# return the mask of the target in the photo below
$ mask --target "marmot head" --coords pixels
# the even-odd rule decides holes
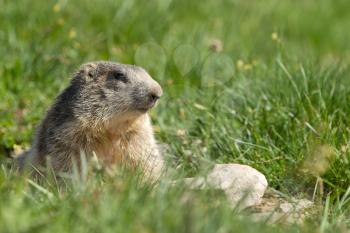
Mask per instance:
[[[93,62],[82,65],[71,82],[71,86],[79,86],[79,100],[77,104],[80,106],[78,114],[87,114],[92,115],[101,119],[107,119],[113,117],[120,117],[124,115],[129,115],[137,116],[145,113],[155,105],[157,101],[162,95],[162,89],[158,83],[150,77],[150,76],[143,68],[132,65],[121,64],[110,62],[98,61],[100,62]]]

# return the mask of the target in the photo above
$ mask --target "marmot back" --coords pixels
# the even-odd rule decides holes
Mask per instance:
[[[71,81],[69,85],[57,98],[38,127],[33,144],[31,149],[20,157],[22,167],[29,164],[38,167],[45,167],[48,163],[56,172],[60,171],[69,172],[72,167],[72,159],[79,161],[81,151],[90,156],[93,152],[107,165],[121,163],[134,167],[138,166],[144,170],[146,176],[159,177],[163,167],[163,158],[158,149],[149,117],[148,110],[155,106],[156,102],[162,96],[162,90],[159,84],[149,76],[145,70],[136,66],[100,61],[102,62],[93,62],[82,65]]]

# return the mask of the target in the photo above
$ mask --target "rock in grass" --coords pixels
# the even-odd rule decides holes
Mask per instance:
[[[186,178],[184,182],[186,186],[192,189],[213,189],[223,191],[232,207],[241,210],[251,218],[257,221],[263,221],[269,223],[302,224],[305,219],[311,215],[314,205],[311,201],[304,199],[291,198],[278,191],[271,188],[267,188],[267,182],[265,176],[255,169],[245,165],[235,164],[216,164],[212,170],[210,170],[207,176],[203,177]]]
[[[222,190],[226,195],[229,202],[232,206],[234,208],[242,209],[260,204],[265,191],[268,185],[267,181],[264,175],[255,169],[251,167],[245,165],[235,164],[216,164],[206,177],[185,178],[185,183],[193,189],[202,189],[207,188],[211,189]]]
[[[253,206],[247,209],[249,216],[258,221],[264,221],[270,223],[298,224],[302,224],[305,219],[311,216],[314,210],[314,204],[312,201],[305,199],[291,198],[283,194],[276,190],[269,188],[265,193],[264,197],[262,198],[262,202],[258,205]]]

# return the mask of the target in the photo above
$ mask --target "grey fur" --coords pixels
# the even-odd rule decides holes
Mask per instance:
[[[102,61],[83,64],[71,81],[69,86],[58,96],[37,129],[34,141],[31,149],[20,156],[18,160],[22,169],[29,164],[36,167],[44,167],[48,164],[57,172],[61,171],[68,172],[72,169],[72,159],[79,161],[81,151],[88,155],[95,152],[99,158],[107,164],[124,163],[132,167],[139,166],[144,170],[145,176],[158,177],[163,169],[163,158],[157,146],[148,114],[148,110],[153,107],[162,94],[162,90],[159,84],[151,78],[145,70],[136,66]]]

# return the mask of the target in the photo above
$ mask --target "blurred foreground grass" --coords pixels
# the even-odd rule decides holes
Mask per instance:
[[[77,232],[119,231],[124,232],[216,232],[299,231],[332,232],[350,227],[348,197],[344,195],[350,183],[349,154],[350,73],[348,66],[350,59],[350,28],[349,2],[345,0],[276,1],[213,0],[197,1],[178,0],[138,1],[104,0],[48,1],[0,0],[0,159],[4,159],[17,146],[28,147],[36,125],[55,96],[68,82],[71,75],[81,63],[93,60],[110,60],[144,66],[163,87],[166,94],[152,114],[158,139],[170,146],[169,156],[170,166],[181,174],[194,175],[211,162],[236,162],[251,165],[265,174],[271,186],[290,195],[312,197],[318,176],[324,181],[324,190],[315,192],[320,204],[320,213],[304,228],[269,228],[237,217],[223,205],[212,205],[206,194],[198,196],[203,199],[192,203],[178,204],[182,193],[161,185],[152,192],[139,188],[133,180],[119,184],[121,178],[109,179],[97,185],[99,195],[95,194],[95,186],[88,183],[84,191],[74,190],[75,185],[67,184],[68,191],[55,191],[55,186],[42,184],[54,197],[41,193],[23,178],[17,177],[4,168],[0,174],[0,232],[72,231]],[[99,182],[95,176],[91,182]],[[329,208],[323,209],[327,202]]]

